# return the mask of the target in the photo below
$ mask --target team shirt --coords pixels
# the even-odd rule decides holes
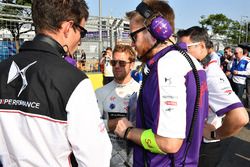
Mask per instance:
[[[218,65],[219,67],[221,64],[220,57],[219,56],[216,52],[212,52],[210,55],[211,59],[216,60],[216,62]]]
[[[235,70],[239,71],[237,75],[232,74],[232,79],[234,83],[245,85],[246,83],[246,79],[248,75],[249,77],[250,73],[250,66],[249,59],[245,56],[243,56],[240,60],[239,62],[236,58],[230,62],[229,66],[231,73]]]
[[[146,127],[143,127],[141,113],[142,109],[140,105],[137,109],[136,124],[137,128],[150,129],[156,134],[163,137],[184,139],[183,143],[179,151],[174,154],[156,154],[146,151],[146,158],[149,166],[159,166],[170,167],[173,160],[176,166],[181,166],[184,160],[184,156],[187,145],[187,136],[189,132],[194,110],[194,105],[197,91],[194,77],[191,66],[186,59],[180,52],[175,50],[173,46],[164,49],[155,55],[152,59],[147,62],[147,66],[150,71],[145,82],[142,92],[143,106],[144,116]],[[198,71],[200,82],[201,91],[200,94],[200,101],[198,115],[194,127],[194,134],[187,155],[185,162],[186,166],[197,166],[199,154],[199,150],[202,139],[203,129],[206,116],[207,118],[208,102],[206,76],[205,72],[197,60],[190,56],[192,59]],[[134,149],[134,166],[139,167],[144,166],[143,149],[141,146],[136,145]],[[168,52],[165,50],[172,50]]]
[[[224,115],[225,114],[231,110],[232,110],[239,107],[243,107],[243,106],[238,97],[232,89],[230,84],[226,76],[217,63],[216,59],[212,58],[209,63],[205,68],[206,73],[207,77],[207,81],[209,98],[209,110],[208,115],[207,122],[214,125],[216,129],[220,127],[222,124],[222,119]],[[204,139],[204,142],[215,142],[219,140],[208,140]]]
[[[99,108],[102,115],[107,129],[108,129],[110,138],[113,146],[113,150],[111,162],[111,166],[118,166],[124,163],[124,161],[129,161],[127,162],[131,165],[132,163],[132,152],[130,147],[128,151],[128,148],[127,141],[119,137],[115,134],[114,133],[109,131],[108,124],[108,120],[114,118],[122,117],[133,118],[133,115],[135,115],[136,109],[133,104],[136,104],[138,93],[140,85],[135,80],[131,78],[131,81],[126,84],[119,84],[114,81],[114,80],[103,87],[96,90],[96,94],[98,101]],[[134,120],[128,119],[133,122]],[[129,105],[130,102],[130,107]]]
[[[54,167],[71,166],[70,160],[70,156],[73,152],[79,167],[88,166],[104,166],[108,167],[111,154],[112,146],[107,133],[103,122],[100,118],[100,114],[91,82],[86,75],[70,64],[63,59],[56,48],[35,38],[34,40],[23,44],[18,55],[14,56],[0,64],[0,143],[0,156],[3,166],[7,166],[30,167],[39,166],[43,167],[48,166]]]

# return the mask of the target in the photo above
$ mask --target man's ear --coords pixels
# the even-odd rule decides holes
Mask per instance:
[[[71,26],[72,28],[73,22],[71,21],[66,21],[62,23],[61,28],[62,26],[62,31],[66,39],[67,37],[68,39],[68,36]]]
[[[206,46],[205,42],[203,41],[200,42],[202,49],[206,48],[204,49],[207,49]]]

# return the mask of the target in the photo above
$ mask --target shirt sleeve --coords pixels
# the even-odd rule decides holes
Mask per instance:
[[[233,91],[229,82],[226,76],[223,72],[215,63],[210,63],[206,70],[209,96],[209,105],[213,112],[214,112],[219,116],[221,116],[227,112],[238,107],[239,107],[239,103],[241,103],[238,97]],[[223,110],[223,113],[219,112]]]
[[[187,66],[184,62],[183,55],[178,56],[179,52],[169,52],[168,54],[159,60],[158,65],[159,92],[160,100],[160,110],[158,127],[157,134],[164,137],[175,138],[185,138],[186,124],[186,97],[185,74]],[[177,62],[180,64],[176,65],[176,63]]]
[[[85,166],[103,166],[108,167],[110,162],[112,146],[109,138],[99,111],[94,92],[93,88],[89,79],[85,79],[79,83],[79,84],[73,92],[70,98],[66,107],[68,123],[67,131],[68,139],[72,147],[73,152],[80,167]]]
[[[246,70],[244,71],[238,71],[238,74],[241,75],[249,76],[250,74],[250,63],[248,63],[246,67]]]
[[[102,97],[106,97],[104,90],[103,92],[104,87],[97,89],[95,93],[96,93],[96,96],[98,104],[99,109],[101,116],[102,120],[103,119],[105,127],[106,127],[107,131],[109,131],[108,122],[108,115],[105,111],[104,113],[104,105],[103,107],[104,101],[105,99]]]

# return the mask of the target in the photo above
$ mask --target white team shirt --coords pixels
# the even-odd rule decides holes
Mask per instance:
[[[15,110],[7,112],[9,113],[13,112],[13,114],[5,114],[4,111],[0,112],[1,115],[0,124],[9,126],[1,126],[0,131],[0,153],[2,162],[4,167],[35,167],[38,163],[40,167],[45,167],[49,166],[54,167],[70,166],[68,155],[73,151],[78,163],[78,167],[97,167],[104,166],[108,167],[110,162],[112,146],[102,120],[100,119],[100,115],[95,95],[93,91],[93,88],[89,79],[85,79],[80,82],[71,95],[66,106],[67,116],[67,121],[54,120],[54,119],[44,116],[34,114],[30,114]],[[32,145],[27,144],[29,138],[33,138],[33,141],[38,141]],[[12,143],[16,143],[15,148],[7,147],[9,142]],[[8,129],[15,132],[8,134],[4,132]],[[20,126],[13,126],[15,125],[21,125],[22,130],[19,130]],[[32,134],[32,136],[27,137],[25,134]],[[42,134],[46,131],[46,136]],[[28,127],[34,127],[31,129]]]
[[[96,90],[96,94],[100,111],[105,123],[107,130],[109,131],[108,124],[108,120],[114,118],[119,117],[123,117],[123,116],[127,117],[129,121],[135,122],[136,106],[140,85],[131,77],[131,81],[126,84],[117,84],[114,80],[103,87]],[[111,166],[121,166],[126,160],[128,164],[132,165],[133,159],[132,152],[131,148],[127,146],[127,141],[119,137],[115,134],[113,132],[109,132],[109,135],[113,147],[112,154],[111,162]]]
[[[217,112],[223,109],[225,109],[229,106],[236,103],[240,103],[240,101],[238,97],[232,89],[230,84],[226,76],[219,66],[218,65],[216,59],[211,59],[209,64],[208,65],[205,69],[207,76],[207,82],[209,98],[209,110],[208,115],[207,122],[214,125],[216,129],[220,127],[222,124],[222,120],[223,116],[217,116]],[[208,140],[204,139],[204,142],[215,142],[219,140]]]
[[[184,139],[186,136],[186,115],[187,113],[186,108],[187,104],[186,97],[187,96],[186,89],[185,81],[186,83],[185,77],[192,69],[190,65],[184,56],[178,51],[170,51],[158,61],[158,78],[159,82],[160,102],[160,114],[158,126],[157,130],[157,134],[164,137],[175,138],[179,138]],[[203,70],[201,65],[199,63],[194,57],[190,55],[190,57],[193,61],[198,71],[199,70]],[[178,62],[178,64],[175,63]]]
[[[104,118],[104,122],[107,129],[109,132],[109,129],[107,123],[109,117],[108,113],[112,112],[113,113],[126,113],[128,112],[128,108],[129,100],[133,93],[134,95],[136,92],[138,96],[140,85],[134,79],[130,79],[132,80],[126,84],[119,84],[114,81],[114,80],[103,87],[96,90],[96,94],[100,111],[103,118]]]

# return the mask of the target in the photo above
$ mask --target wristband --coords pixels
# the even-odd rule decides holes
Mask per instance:
[[[131,129],[135,128],[133,127],[128,127],[125,132],[124,135],[123,139],[127,140],[127,136]]]
[[[217,137],[216,131],[211,131],[211,135],[210,133],[211,136],[209,136],[213,139],[216,139]]]
[[[159,147],[156,142],[154,132],[153,134],[152,129],[147,129],[149,130],[144,130],[141,136],[141,143],[144,148],[144,149],[148,150],[153,153],[162,154],[167,154],[163,152]]]

